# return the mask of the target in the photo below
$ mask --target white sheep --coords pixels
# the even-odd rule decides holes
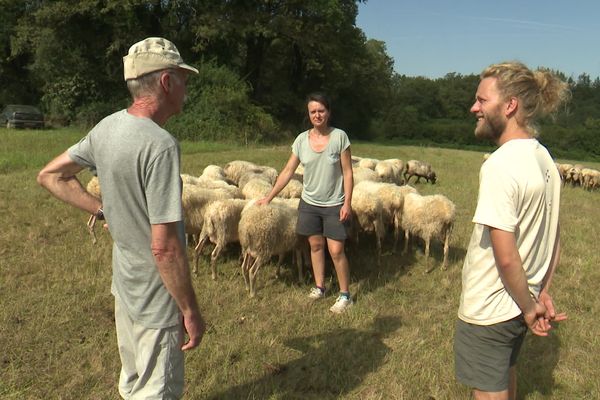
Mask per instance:
[[[385,229],[383,219],[383,202],[378,196],[369,190],[367,180],[354,186],[351,205],[352,209],[353,237],[358,244],[358,237],[359,231],[375,234],[377,257],[377,264],[380,264],[382,251],[381,246],[381,242],[385,235]]]
[[[273,185],[261,177],[254,177],[244,184],[242,191],[243,197],[247,199],[259,199],[263,198],[269,194],[273,187]]]
[[[374,170],[379,160],[372,158],[360,158],[357,164],[358,167],[367,168],[373,170]]]
[[[384,224],[391,226],[394,232],[394,237],[393,252],[395,252],[402,227],[402,216],[404,201],[404,197],[409,193],[419,193],[416,189],[408,185],[399,186],[394,184],[377,182],[363,181],[359,185],[362,190],[365,190],[381,199],[382,203],[383,217]]]
[[[202,229],[204,222],[204,214],[207,206],[213,201],[231,198],[237,198],[242,197],[234,195],[231,191],[223,189],[213,189],[191,184],[183,184],[182,195],[182,205],[184,213],[185,232],[189,236],[199,235]]]
[[[300,198],[303,190],[303,182],[299,179],[293,177],[284,188],[279,192],[277,196],[283,198]],[[294,174],[295,177],[299,175]]]
[[[581,177],[582,187],[587,190],[591,190],[600,187],[600,171],[594,169],[588,168],[583,168],[581,171]]]
[[[405,243],[404,252],[406,253],[409,241],[411,235],[421,237],[425,242],[425,262],[427,267],[431,239],[438,239],[444,242],[444,256],[442,266],[442,270],[447,268],[450,235],[455,219],[455,204],[443,195],[434,195],[424,196],[414,193],[408,193],[404,198],[404,204],[402,216],[402,227],[405,232]],[[427,273],[432,270],[426,270]]]
[[[582,172],[583,166],[579,164],[575,164],[568,169],[566,173],[565,183],[569,183],[573,186],[582,185],[582,179],[583,181]]]
[[[204,168],[204,169],[200,177],[200,178],[204,178],[209,179],[215,181],[226,181],[226,175],[223,168],[217,165],[209,165]]]
[[[425,178],[427,182],[435,184],[436,180],[436,174],[433,170],[430,164],[426,162],[417,160],[411,160],[406,163],[406,169],[404,173],[404,181],[407,185],[411,177],[416,175],[417,179],[415,183],[419,182],[421,177]]]
[[[259,269],[275,255],[279,256],[277,264],[278,271],[286,253],[293,251],[299,252],[299,239],[296,233],[297,209],[282,200],[272,202],[266,205],[256,205],[254,201],[248,203],[242,212],[238,232],[243,255],[242,268],[242,274],[250,297],[254,297],[256,292],[256,277]],[[301,277],[302,261],[302,254],[297,254],[296,260],[300,278]]]
[[[242,210],[249,200],[243,199],[226,199],[214,201],[207,206],[204,213],[203,225],[195,251],[195,259],[194,274],[198,274],[198,260],[204,246],[209,241],[215,245],[211,255],[211,261],[210,263],[213,281],[217,279],[216,262],[222,250],[227,244],[232,243],[239,242],[238,226],[240,221]]]
[[[229,162],[225,165],[223,169],[226,177],[238,186],[241,176],[249,172],[260,172],[259,166],[256,164],[251,162],[241,160],[237,160]]]
[[[195,176],[193,176],[189,174],[181,174],[180,176],[183,184],[197,184],[199,180],[199,178]]]
[[[352,168],[353,170],[353,179],[355,185],[365,180],[378,182],[380,179],[378,174],[373,170],[368,168],[362,167],[356,167],[356,166]]]
[[[398,159],[386,159],[388,160],[383,160],[377,163],[374,170],[378,174],[380,182],[385,182],[392,183],[398,185],[403,185],[403,176],[404,164],[402,160]]]

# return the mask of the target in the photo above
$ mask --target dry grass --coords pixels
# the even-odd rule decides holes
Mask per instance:
[[[314,304],[306,300],[310,282],[298,283],[292,265],[276,280],[272,264],[259,272],[257,298],[249,299],[244,290],[237,257],[239,249],[232,245],[219,265],[219,280],[212,282],[206,257],[194,282],[209,329],[200,348],[186,355],[186,397],[192,399],[469,399],[468,389],[457,384],[454,378],[452,340],[460,290],[460,271],[471,229],[482,153],[430,148],[380,146],[372,144],[355,144],[352,151],[357,155],[381,158],[423,159],[431,162],[438,174],[438,185],[418,184],[422,193],[443,193],[457,204],[457,221],[452,239],[449,269],[425,275],[420,245],[407,256],[386,252],[379,268],[373,262],[374,243],[370,237],[361,238],[360,249],[349,249],[352,272],[351,290],[357,302],[351,312],[339,317],[328,312],[334,295]],[[118,397],[116,387],[119,366],[110,293],[110,238],[106,232],[99,233],[99,244],[93,246],[85,228],[86,215],[58,202],[36,185],[35,176],[41,165],[82,134],[72,131],[17,133],[0,130],[0,221],[0,348],[0,399],[105,399]],[[598,232],[600,193],[567,187],[563,192],[561,219],[563,234],[563,256],[554,284],[555,301],[571,317],[547,339],[528,337],[520,360],[519,387],[521,399],[600,399],[600,385],[596,378],[600,359],[599,326],[594,317],[600,312],[595,283],[600,281],[600,255],[594,244]],[[183,173],[199,174],[205,166],[241,158],[281,169],[289,154],[289,146],[250,149],[184,144]],[[31,158],[15,157],[11,149],[30,149]],[[441,264],[441,245],[433,246],[433,263]],[[38,136],[43,144],[32,146]]]

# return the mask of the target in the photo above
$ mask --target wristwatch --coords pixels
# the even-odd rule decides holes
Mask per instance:
[[[99,208],[95,215],[96,219],[99,220],[105,220],[105,218],[104,213],[102,208]]]

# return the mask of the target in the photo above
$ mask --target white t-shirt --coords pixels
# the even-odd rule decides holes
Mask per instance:
[[[541,288],[541,284],[550,264],[558,228],[561,180],[553,160],[547,150],[535,139],[516,139],[506,143],[496,150],[481,167],[478,204],[473,219],[475,225],[462,271],[462,290],[458,314],[459,318],[469,323],[480,325],[490,325],[511,319],[521,314],[521,310],[506,290],[497,271],[488,226],[515,233],[517,246],[527,278],[530,292],[537,297]]]

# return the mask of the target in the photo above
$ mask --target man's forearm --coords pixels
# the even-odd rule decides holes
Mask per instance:
[[[64,152],[49,163],[39,172],[37,179],[38,183],[50,192],[54,196],[68,204],[93,214],[96,213],[101,206],[100,200],[88,193],[83,187],[75,175],[83,168],[72,161],[66,152]]]
[[[173,249],[172,251],[168,250],[164,251],[153,251],[160,276],[166,288],[176,302],[184,316],[190,313],[198,312],[198,307],[196,298],[191,279],[187,257],[180,251]]]
[[[528,312],[532,310],[535,305],[535,301],[531,295],[525,273],[522,267],[521,263],[512,263],[509,265],[497,266],[500,277],[507,291],[523,312]]]
[[[188,261],[184,246],[177,234],[177,223],[162,224],[152,225],[152,242],[151,246],[153,255],[161,278],[166,288],[176,302],[184,316],[199,312],[194,290],[192,285]]]
[[[516,245],[516,241],[514,233],[493,228],[489,228],[491,241],[497,268],[500,277],[507,291],[523,312],[530,312],[535,306],[535,301],[530,293],[526,275],[522,265],[522,261]]]

